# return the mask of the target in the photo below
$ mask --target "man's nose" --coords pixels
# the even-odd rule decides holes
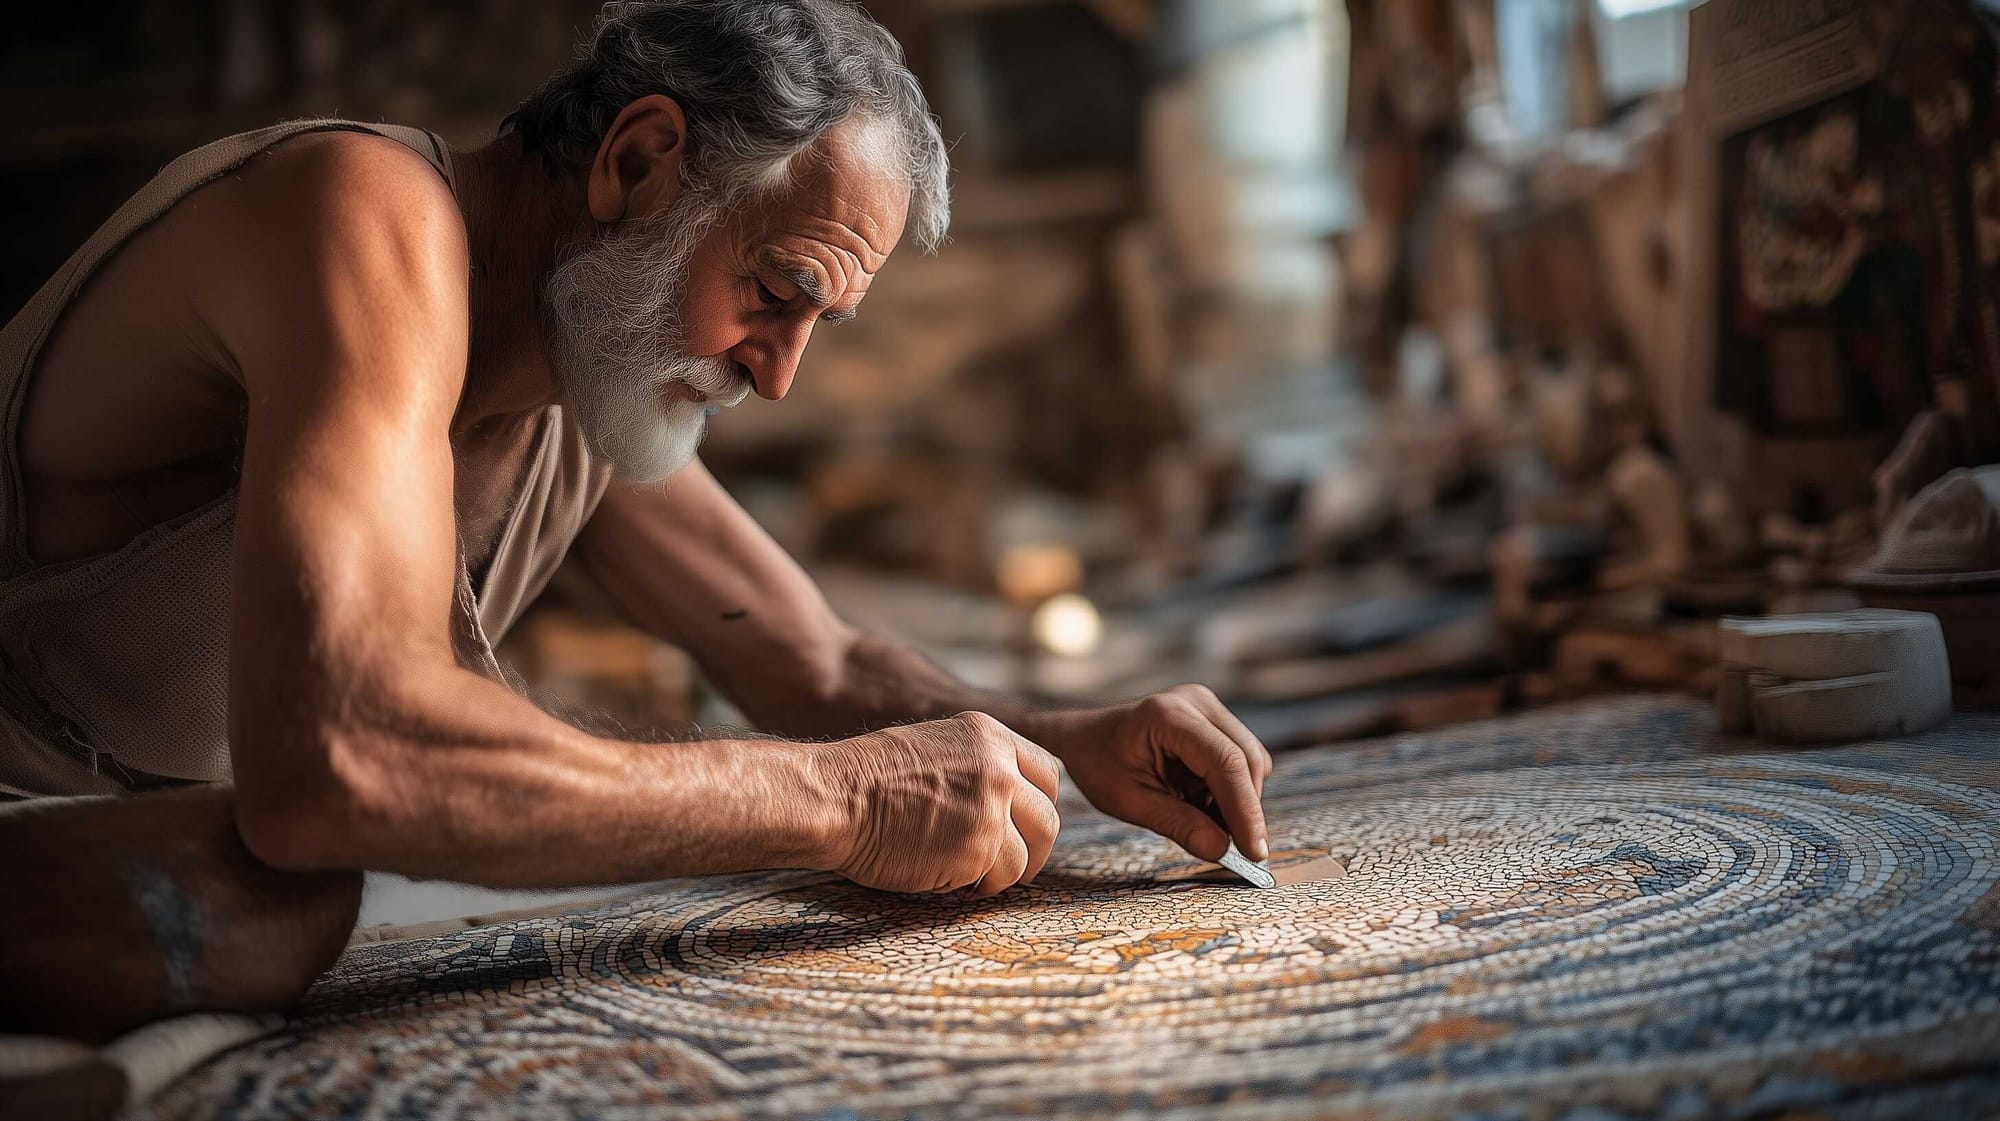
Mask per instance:
[[[810,324],[783,335],[748,341],[731,356],[750,371],[755,391],[761,398],[774,402],[782,400],[794,383],[798,365],[810,334]]]
[[[796,375],[796,360],[780,357],[764,363],[761,368],[755,367],[754,385],[756,393],[762,398],[774,402],[782,400],[789,390]]]

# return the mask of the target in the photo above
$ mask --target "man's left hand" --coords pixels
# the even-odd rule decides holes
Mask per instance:
[[[1260,794],[1273,765],[1267,749],[1205,685],[1184,685],[1131,702],[1090,710],[1036,713],[1017,729],[1063,761],[1075,784],[1097,809],[1170,838],[1196,857],[1211,861],[1221,858],[1232,838],[1243,855],[1259,862],[1268,858],[1268,841]]]

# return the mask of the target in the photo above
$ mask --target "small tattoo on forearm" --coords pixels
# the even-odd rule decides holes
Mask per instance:
[[[169,1002],[173,1007],[183,1007],[193,1003],[195,980],[207,934],[205,918],[194,899],[168,875],[146,864],[135,863],[125,868],[125,877],[132,890],[134,900],[152,934],[163,963]]]

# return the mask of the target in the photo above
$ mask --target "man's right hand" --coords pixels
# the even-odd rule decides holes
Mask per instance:
[[[857,736],[823,750],[827,781],[846,796],[848,828],[830,856],[829,868],[864,886],[900,892],[943,892],[971,886],[979,896],[991,896],[1019,882],[1031,881],[1044,865],[1060,826],[1056,805],[1060,767],[1053,756],[984,713],[968,712],[951,718],[908,725]]]

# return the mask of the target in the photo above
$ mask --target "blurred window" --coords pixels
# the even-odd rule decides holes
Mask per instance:
[[[1682,8],[1691,6],[1690,0],[1598,0],[1599,8],[1604,16],[1611,19],[1616,19],[1658,11]]]

